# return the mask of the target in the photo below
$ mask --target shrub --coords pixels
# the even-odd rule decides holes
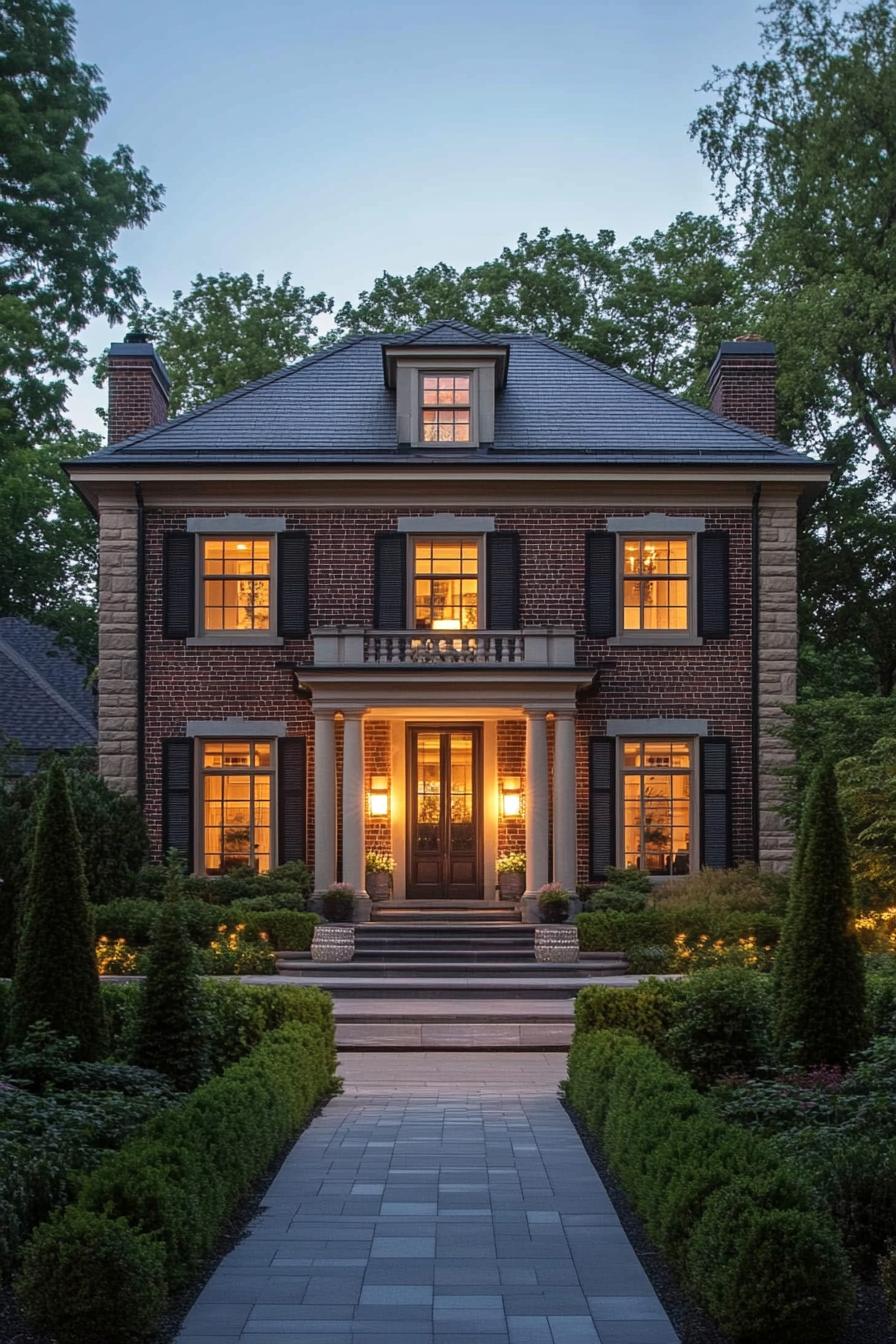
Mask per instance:
[[[5,794],[2,806],[2,840],[0,846],[0,875],[21,900],[27,885],[41,799],[49,772],[58,766],[65,771],[75,823],[79,831],[88,897],[92,902],[108,902],[133,895],[135,875],[145,859],[148,847],[145,827],[141,812],[134,799],[111,787],[95,773],[93,757],[89,754],[71,753],[65,757],[55,756],[34,775],[19,780]]]
[[[684,993],[684,983],[649,979],[627,989],[595,984],[580,990],[575,999],[575,1029],[577,1033],[591,1030],[619,1029],[637,1036],[639,1040],[656,1047],[664,1037],[674,1019]]]
[[[199,979],[197,974],[195,949],[190,939],[172,867],[172,891],[163,903],[154,929],[142,991],[137,1062],[163,1072],[181,1091],[196,1087],[207,1071],[207,1049]]]
[[[882,1259],[880,1265],[880,1279],[892,1327],[896,1328],[896,1246],[892,1246]]]
[[[851,924],[852,891],[847,843],[837,796],[836,776],[829,763],[817,768],[807,793],[791,884],[791,893],[775,968],[776,1028],[778,1043],[802,1064],[845,1063],[866,1038],[864,970],[861,950]]]
[[[276,957],[270,945],[267,932],[248,930],[246,923],[241,922],[231,925],[221,924],[208,947],[200,952],[199,963],[204,974],[211,975],[274,974],[276,969]]]
[[[637,945],[630,948],[626,953],[629,973],[655,976],[673,972],[675,956],[673,947],[660,945]]]
[[[760,911],[750,912],[715,910],[705,907],[682,907],[670,908],[660,907],[632,913],[607,910],[584,913],[576,917],[582,951],[618,951],[626,953],[635,948],[662,946],[672,949],[676,934],[683,933],[689,940],[705,935],[711,940],[721,939],[727,942],[735,942],[740,938],[754,937],[760,947],[777,945],[781,924],[779,917]]]
[[[725,968],[698,972],[686,982],[681,996],[677,1001],[675,1014],[662,1043],[663,1052],[701,1086],[705,1086],[727,1073],[753,1074],[771,1059],[771,1005],[767,980],[750,970]]]
[[[365,856],[365,873],[379,872],[392,873],[395,869],[395,861],[390,853],[379,851],[368,851]]]
[[[347,922],[352,919],[355,897],[355,891],[346,883],[335,883],[322,895],[322,912],[325,919],[330,922]]]
[[[271,946],[276,950],[306,951],[310,949],[314,929],[320,922],[319,917],[312,913],[281,909],[272,911],[256,912],[246,915],[244,921],[248,929],[258,934],[266,933]]]
[[[869,1023],[873,1035],[896,1035],[896,960],[892,970],[876,970],[866,976],[866,997]]]
[[[139,957],[138,952],[129,946],[123,938],[111,940],[104,936],[97,938],[95,953],[98,971],[101,976],[114,975],[132,975],[140,972]]]
[[[545,923],[562,923],[568,918],[571,895],[557,884],[547,884],[539,889],[538,896],[538,904],[541,920]]]
[[[178,1107],[161,1116],[117,1152],[108,1156],[83,1184],[75,1205],[39,1230],[30,1244],[20,1287],[22,1305],[40,1326],[63,1339],[67,1320],[90,1321],[96,1338],[96,1322],[104,1322],[109,1285],[127,1277],[134,1258],[134,1244],[145,1234],[162,1255],[154,1264],[151,1281],[160,1288],[141,1315],[140,1326],[146,1334],[157,1325],[166,1295],[188,1283],[245,1192],[308,1119],[316,1103],[334,1089],[332,1028],[292,1022],[266,1035],[252,1053],[197,1090]],[[121,1246],[100,1257],[88,1233],[79,1239],[69,1231],[83,1213],[120,1223],[127,1235]],[[41,1281],[50,1282],[60,1260],[79,1282],[74,1316],[64,1293],[40,1293]]]
[[[525,852],[519,851],[509,851],[499,856],[496,865],[496,869],[499,874],[504,873],[525,874],[527,865]]]
[[[73,1090],[88,1093],[114,1091],[126,1096],[167,1096],[170,1090],[167,1080],[156,1071],[104,1060],[87,1062],[77,1060],[78,1043],[75,1037],[61,1037],[43,1024],[38,1024],[30,1030],[23,1044],[8,1049],[0,1071],[4,1079],[37,1094]]]
[[[569,1057],[568,1097],[587,1125],[602,1139],[609,1162],[656,1240],[685,1269],[691,1288],[708,1311],[736,1341],[752,1344],[776,1344],[782,1339],[818,1344],[836,1339],[850,1306],[850,1279],[847,1261],[829,1218],[812,1210],[812,1194],[769,1142],[725,1123],[685,1076],[629,1034],[612,1031],[576,1031]]]
[[[304,909],[306,899],[312,888],[313,877],[310,869],[301,861],[293,861],[262,875],[248,869],[233,870],[224,876],[214,878],[191,876],[184,879],[184,895],[191,899],[200,900],[216,905],[238,905],[242,907],[267,909],[278,908]]]
[[[83,1058],[96,1058],[103,1044],[104,1024],[79,833],[75,821],[65,772],[58,759],[47,772],[35,833],[22,930],[15,971],[10,1033],[12,1041],[23,1041],[31,1025],[43,1021],[56,1031],[76,1036]]]
[[[125,1221],[73,1206],[38,1229],[26,1250],[22,1272],[16,1286],[17,1298],[27,1320],[37,1330],[51,1332],[59,1344],[94,1344],[101,1328],[103,1339],[111,1344],[144,1338],[152,1332],[165,1306],[164,1253],[153,1238],[134,1230]]]
[[[730,869],[702,869],[695,873],[656,886],[652,892],[655,903],[665,909],[698,908],[717,911],[766,912],[783,916],[789,892],[787,878],[781,874],[763,870],[753,863],[745,863]]]

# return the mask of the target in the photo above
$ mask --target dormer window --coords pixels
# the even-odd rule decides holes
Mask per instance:
[[[467,373],[426,373],[422,376],[421,409],[421,438],[424,443],[469,443],[471,439],[471,375]]]

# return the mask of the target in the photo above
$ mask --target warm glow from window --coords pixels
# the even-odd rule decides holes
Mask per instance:
[[[273,780],[271,743],[259,741],[205,742],[202,749],[203,814],[205,873],[218,876],[243,865],[261,873],[270,870],[272,830],[271,815]]]
[[[477,630],[479,623],[478,595],[479,591],[479,543],[468,539],[450,540],[417,539],[414,544],[414,625],[416,629],[434,630]]]
[[[207,538],[203,539],[202,561],[203,575],[203,623],[205,631],[265,631],[270,629],[271,542],[269,538]]]
[[[623,631],[663,631],[686,630],[688,626],[688,539],[642,539],[628,538],[623,544]]]
[[[685,741],[626,741],[623,745],[622,778],[625,867],[634,866],[651,875],[664,876],[687,874],[690,870],[691,824],[691,744]]]
[[[471,379],[469,374],[436,374],[422,376],[422,438],[424,442],[447,443],[468,443],[471,437],[471,404],[470,395]]]

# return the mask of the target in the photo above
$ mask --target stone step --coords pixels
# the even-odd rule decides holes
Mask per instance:
[[[618,973],[628,965],[624,957],[591,955],[584,959],[556,962],[539,962],[532,956],[525,960],[505,961],[454,958],[445,960],[400,960],[387,957],[357,959],[347,962],[315,962],[309,954],[280,955],[276,958],[279,969],[299,974],[312,967],[324,967],[334,975],[352,974],[361,971],[388,977],[400,976],[457,975],[522,976],[547,974],[554,970],[575,973],[578,967],[596,973],[607,970]]]
[[[359,967],[351,967],[353,973],[333,974],[333,965],[316,970],[310,967],[303,973],[290,972],[280,975],[279,983],[313,984],[342,998],[351,995],[375,995],[431,998],[435,995],[451,997],[507,998],[514,995],[520,998],[520,1015],[524,1016],[530,999],[542,997],[574,998],[578,990],[588,985],[621,978],[619,973],[607,971],[606,975],[589,973],[582,968],[578,974],[536,974],[505,976],[481,974],[464,976],[449,974],[427,976],[399,975],[387,978],[379,971],[372,973]]]
[[[448,907],[387,907],[374,905],[371,912],[372,922],[385,924],[426,923],[458,923],[473,922],[484,925],[496,922],[511,924],[522,923],[520,913],[506,907],[490,907],[474,909],[468,906]]]
[[[565,1051],[569,1049],[573,1028],[571,1022],[533,1021],[529,1019],[516,1021],[461,1023],[418,1021],[409,1018],[393,1022],[336,1022],[336,1044],[339,1052],[368,1050],[487,1051]]]

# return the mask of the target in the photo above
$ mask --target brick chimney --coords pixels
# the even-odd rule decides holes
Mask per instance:
[[[108,353],[108,443],[113,444],[162,423],[167,419],[170,383],[164,364],[143,331],[128,332],[122,343],[112,343]]]
[[[721,344],[709,374],[710,407],[716,413],[767,436],[774,437],[776,433],[776,402],[775,387],[777,364],[775,345],[754,335],[748,335]]]

